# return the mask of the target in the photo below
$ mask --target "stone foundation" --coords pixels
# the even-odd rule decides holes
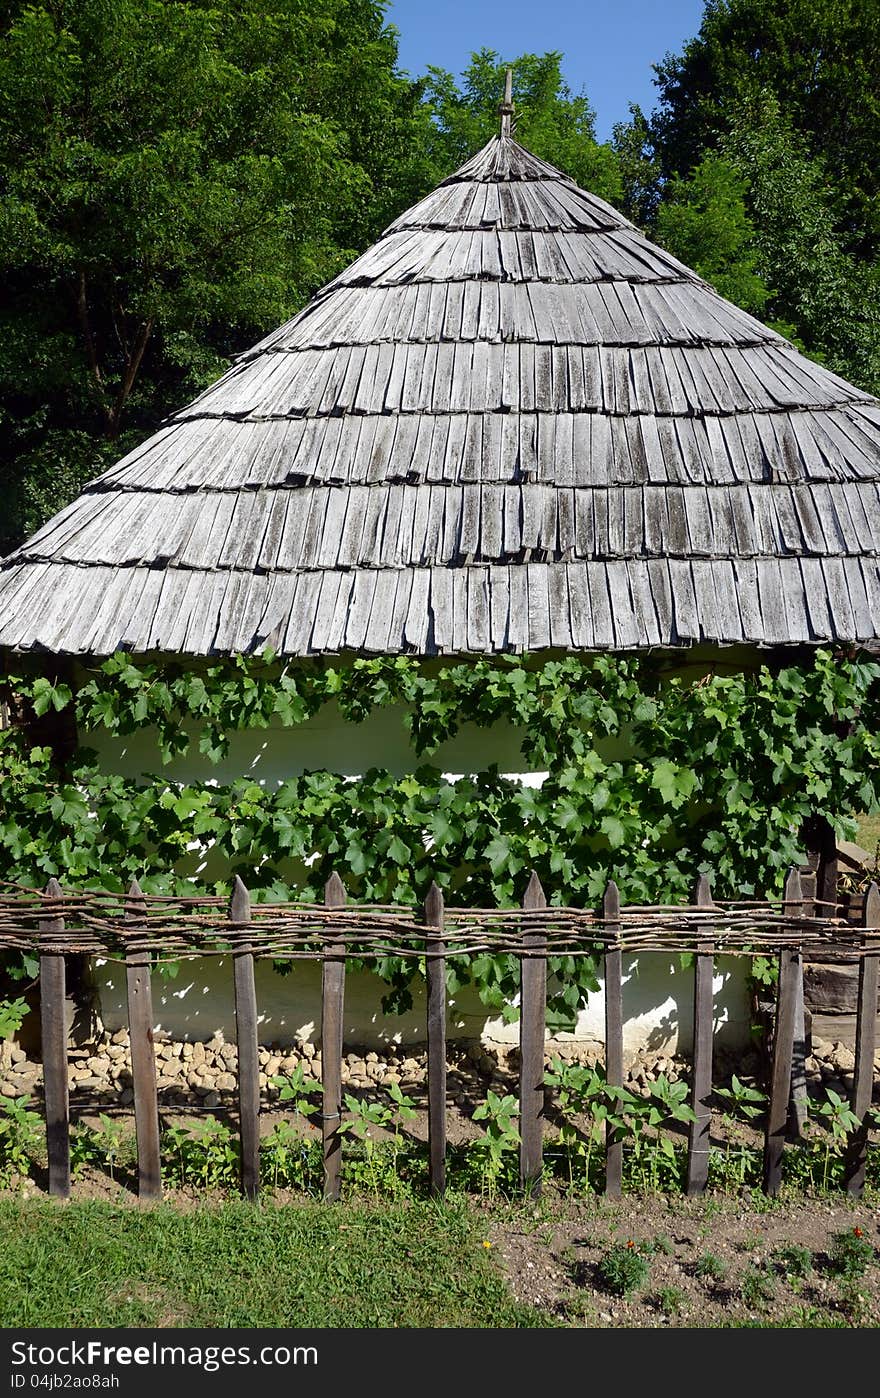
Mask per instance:
[[[205,1043],[167,1040],[156,1043],[157,1081],[160,1102],[169,1105],[213,1107],[233,1101],[237,1090],[237,1047],[217,1037]],[[122,1029],[88,1046],[69,1050],[69,1087],[73,1104],[130,1104],[133,1100],[128,1032]],[[477,1043],[449,1049],[448,1084],[450,1099],[461,1107],[483,1099],[487,1089],[517,1092],[518,1048]],[[392,1046],[382,1050],[349,1051],[343,1056],[342,1079],[347,1090],[387,1089],[394,1083],[417,1100],[426,1093],[426,1057],[424,1048]],[[296,1046],[260,1048],[260,1091],[267,1106],[278,1100],[279,1090],[271,1081],[302,1068],[306,1082],[319,1085],[322,1067],[320,1050],[305,1040]],[[807,1063],[807,1078],[814,1090],[826,1085],[844,1096],[852,1088],[854,1061],[853,1050],[842,1043],[815,1039]],[[33,1097],[41,1092],[42,1066],[14,1043],[0,1043],[0,1097]],[[683,1057],[641,1052],[630,1062],[625,1081],[632,1090],[645,1094],[657,1077],[664,1073],[672,1082],[688,1076],[689,1064]],[[734,1072],[743,1077],[753,1077],[759,1065],[755,1053],[720,1050],[715,1055],[714,1079],[721,1084]],[[602,1045],[572,1043],[549,1047],[545,1057],[548,1068],[554,1059],[594,1065],[602,1062]],[[880,1053],[875,1066],[880,1072]]]

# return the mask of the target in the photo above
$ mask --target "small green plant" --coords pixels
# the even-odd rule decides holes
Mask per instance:
[[[698,1257],[694,1265],[695,1275],[702,1278],[718,1281],[722,1281],[726,1276],[728,1271],[727,1263],[712,1252],[705,1252]]]
[[[28,1175],[35,1155],[40,1151],[43,1139],[43,1121],[38,1113],[29,1109],[27,1096],[0,1100],[0,1186],[8,1187],[14,1177]]]
[[[854,1278],[840,1279],[838,1290],[838,1304],[840,1309],[847,1317],[850,1324],[858,1326],[864,1324],[866,1320],[868,1305],[868,1298],[861,1289],[860,1278]]]
[[[674,1244],[668,1235],[661,1234],[645,1245],[652,1253],[670,1256],[674,1256]]]
[[[695,1120],[695,1114],[687,1102],[688,1084],[682,1081],[673,1083],[662,1073],[650,1086],[646,1097],[634,1097],[624,1108],[624,1115],[629,1124],[633,1179],[645,1189],[680,1188],[683,1153],[669,1136],[661,1134],[661,1128],[670,1122],[689,1123]]]
[[[205,1121],[193,1128],[182,1126],[170,1126],[163,1134],[162,1144],[164,1157],[163,1172],[171,1184],[195,1184],[203,1187],[226,1188],[238,1183],[240,1169],[238,1143],[230,1127],[210,1114]]]
[[[486,1121],[484,1135],[470,1147],[470,1152],[480,1164],[484,1188],[489,1197],[494,1196],[510,1155],[517,1150],[520,1142],[520,1135],[514,1123],[519,1111],[519,1104],[516,1098],[509,1094],[500,1096],[489,1089],[486,1102],[477,1107],[473,1114],[474,1120]]]
[[[828,1270],[833,1276],[846,1280],[856,1279],[864,1275],[868,1267],[874,1260],[874,1248],[859,1226],[833,1234],[828,1254]]]
[[[274,1188],[297,1188],[310,1192],[317,1192],[321,1174],[322,1150],[320,1141],[307,1139],[287,1121],[275,1123],[272,1130],[260,1141],[260,1165],[262,1178]]]
[[[723,1153],[713,1151],[710,1155],[710,1183],[718,1186],[732,1188],[748,1186],[753,1187],[760,1183],[762,1168],[762,1156],[760,1151],[743,1141],[734,1142],[728,1130]],[[714,1095],[724,1104],[723,1117],[728,1126],[739,1124],[753,1125],[765,1112],[769,1098],[764,1092],[743,1082],[734,1074],[729,1088],[715,1088]]]
[[[399,1083],[392,1083],[389,1087],[389,1094],[392,1104],[390,1109],[391,1115],[391,1123],[394,1129],[392,1148],[394,1170],[397,1171],[398,1159],[404,1143],[402,1132],[403,1124],[416,1118],[417,1114],[415,1101],[403,1093]]]
[[[740,1295],[743,1302],[751,1309],[759,1308],[774,1298],[775,1292],[775,1286],[771,1277],[761,1267],[749,1266],[743,1271],[740,1281]]]
[[[345,1094],[345,1104],[353,1119],[342,1124],[339,1131],[352,1135],[362,1143],[364,1154],[363,1164],[367,1183],[378,1199],[381,1190],[396,1197],[407,1192],[400,1170],[401,1157],[404,1152],[403,1123],[416,1117],[415,1101],[403,1093],[398,1083],[392,1083],[388,1093],[390,1103],[360,1099],[351,1094]],[[375,1127],[392,1132],[392,1140],[378,1148],[372,1132]],[[352,1159],[349,1163],[349,1176],[359,1183],[359,1162]]]
[[[0,1040],[5,1040],[9,1038],[19,1030],[25,1017],[29,1012],[29,1006],[23,998],[17,998],[13,1000],[0,1000]]]
[[[667,1286],[659,1289],[654,1297],[656,1306],[667,1316],[681,1314],[686,1300],[685,1292],[673,1286]]]
[[[121,1122],[115,1122],[103,1112],[99,1116],[100,1126],[96,1128],[86,1125],[80,1125],[77,1130],[71,1133],[70,1151],[71,1169],[74,1176],[79,1176],[86,1165],[93,1164],[99,1168],[108,1170],[111,1180],[115,1180],[115,1173],[127,1136],[125,1125]]]
[[[575,1183],[575,1160],[583,1161],[582,1177],[584,1190],[589,1191],[591,1187],[591,1170],[594,1147],[601,1141],[608,1112],[605,1081],[602,1072],[591,1067],[554,1059],[544,1079],[544,1085],[556,1089],[555,1104],[562,1119],[558,1127],[558,1143],[564,1150],[568,1165],[569,1186],[573,1188]],[[574,1118],[579,1116],[587,1119],[586,1138],[576,1125]]]
[[[788,1245],[778,1247],[771,1252],[771,1260],[786,1277],[804,1280],[811,1274],[813,1265],[813,1255],[809,1248],[798,1245]]]
[[[826,1128],[823,1157],[822,1180],[821,1186],[823,1190],[828,1189],[829,1173],[832,1154],[841,1159],[850,1134],[859,1124],[859,1119],[851,1110],[848,1103],[831,1089],[826,1088],[826,1101],[815,1105],[814,1112],[822,1121]]]
[[[650,1276],[650,1263],[633,1240],[623,1243],[614,1243],[605,1253],[598,1263],[598,1274],[602,1284],[612,1294],[624,1296],[643,1287]]]
[[[392,1118],[391,1110],[384,1104],[356,1097],[352,1094],[346,1093],[344,1097],[345,1105],[352,1119],[342,1124],[339,1129],[341,1133],[351,1134],[364,1142],[372,1140],[371,1127],[377,1126],[384,1128],[388,1126]]]
[[[340,1133],[352,1135],[360,1141],[363,1147],[369,1183],[378,1200],[380,1189],[379,1173],[372,1127],[387,1128],[392,1121],[392,1110],[384,1104],[355,1097],[353,1094],[345,1093],[344,1100],[347,1109],[352,1118],[339,1126]]]
[[[319,1102],[311,1100],[322,1092],[320,1085],[306,1078],[301,1064],[298,1064],[292,1073],[286,1076],[277,1076],[270,1079],[271,1083],[279,1090],[279,1102],[283,1104],[292,1104],[295,1118],[300,1117],[307,1121],[319,1111]]]
[[[768,1099],[766,1094],[755,1088],[743,1083],[736,1075],[732,1075],[730,1089],[715,1088],[714,1095],[729,1105],[724,1113],[725,1118],[731,1121],[751,1122],[760,1117],[766,1108]]]

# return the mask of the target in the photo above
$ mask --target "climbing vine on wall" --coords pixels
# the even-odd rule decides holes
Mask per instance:
[[[7,697],[19,721],[0,735],[0,877],[41,884],[54,874],[67,884],[118,889],[136,876],[147,891],[226,890],[237,871],[260,898],[317,897],[331,869],[340,871],[354,899],[415,903],[435,878],[453,902],[514,905],[534,867],[553,902],[595,906],[609,876],[618,880],[627,901],[667,901],[685,898],[697,869],[710,872],[719,896],[779,891],[786,866],[801,854],[800,830],[808,815],[825,815],[841,834],[853,834],[852,813],[880,806],[880,665],[816,651],[811,665],[707,675],[697,680],[666,674],[653,658],[567,657],[540,664],[526,657],[441,665],[405,657],[356,660],[349,664],[281,663],[272,653],[197,666],[146,663],[121,653],[93,667],[76,690],[46,669],[6,676]],[[197,747],[209,763],[221,760],[235,731],[302,724],[332,701],[349,723],[360,723],[377,708],[400,704],[419,766],[402,778],[375,768],[354,779],[319,770],[281,783],[171,781],[161,766]],[[520,733],[525,767],[548,773],[541,787],[524,786],[491,768],[449,781],[430,757],[465,724],[513,724]],[[134,779],[108,773],[88,747],[89,734],[104,729],[120,738],[144,728],[156,739],[156,772]],[[52,711],[74,713],[81,747],[61,772],[49,747],[35,744],[27,718]],[[487,1006],[501,1009],[519,986],[514,958],[480,957],[457,973],[474,979]],[[591,964],[559,962],[554,1014],[568,1019],[595,980]],[[388,960],[379,967],[398,1006],[406,1003],[412,963]]]

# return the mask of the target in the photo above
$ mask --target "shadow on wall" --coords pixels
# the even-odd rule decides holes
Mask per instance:
[[[693,972],[661,953],[623,958],[624,1054],[630,1060],[639,1050],[673,1052],[690,1050],[693,1032]],[[153,1002],[157,1029],[175,1039],[206,1041],[216,1034],[235,1042],[232,965],[229,957],[183,959],[176,979],[153,978]],[[279,975],[268,962],[258,962],[255,968],[261,1042],[285,1044],[305,1039],[317,1042],[320,1032],[321,969],[318,963],[302,961],[289,974]],[[413,1009],[404,1015],[385,1015],[380,1007],[385,985],[368,971],[357,971],[346,977],[344,1034],[346,1045],[362,1047],[425,1042],[426,1005],[423,981],[413,985]],[[746,958],[718,957],[713,981],[716,1043],[736,1049],[749,1045],[750,1015]],[[489,1017],[474,988],[467,987],[450,1000],[448,1030],[451,1039],[517,1044],[520,1025]],[[103,1024],[110,1033],[127,1026],[124,966],[97,960],[94,973]],[[591,993],[573,1032],[555,1035],[552,1042],[604,1042],[604,992]]]

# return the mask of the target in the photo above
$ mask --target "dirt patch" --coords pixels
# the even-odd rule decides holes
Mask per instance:
[[[698,1198],[635,1196],[613,1203],[600,1198],[580,1201],[549,1196],[538,1205],[505,1218],[486,1212],[486,1237],[516,1299],[549,1311],[568,1325],[592,1328],[721,1328],[734,1326],[873,1327],[880,1325],[880,1208],[872,1204],[807,1199],[778,1202],[747,1194],[739,1198],[715,1195]],[[645,1260],[645,1279],[627,1295],[616,1295],[602,1275],[602,1262],[615,1249]],[[837,1234],[871,1245],[874,1255],[863,1276],[847,1279],[834,1273],[831,1261]]]

